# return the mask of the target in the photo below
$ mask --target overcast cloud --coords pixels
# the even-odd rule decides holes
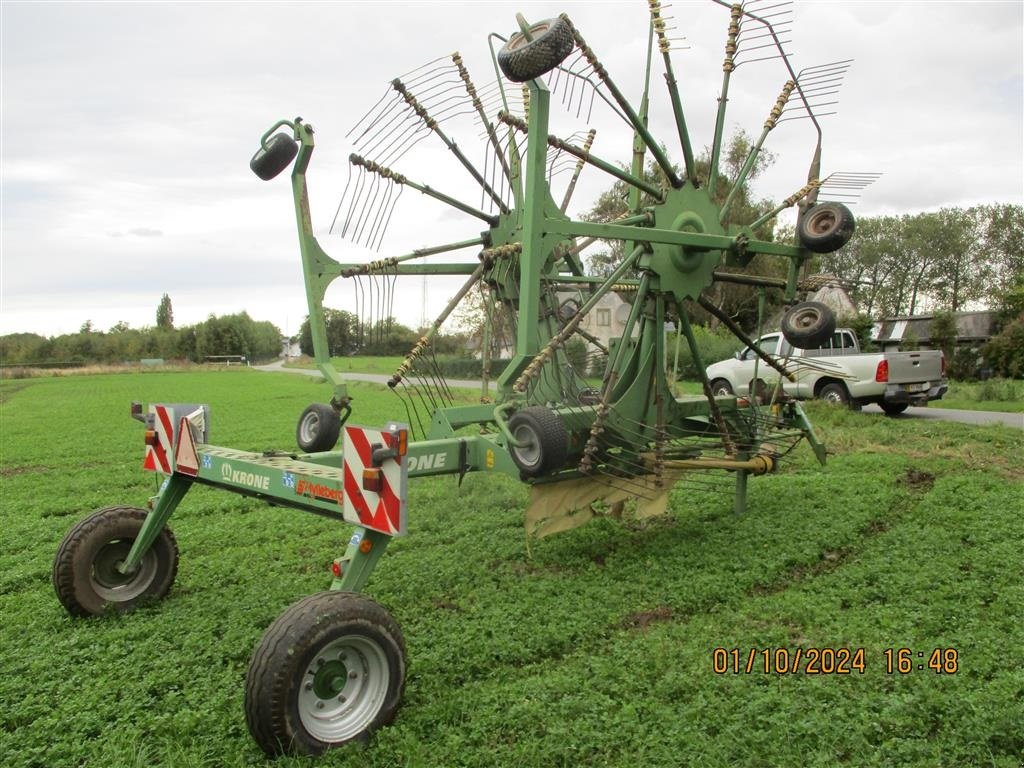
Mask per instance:
[[[646,47],[646,2],[388,3],[26,3],[2,1],[2,272],[0,276],[0,333],[31,331],[49,335],[75,331],[86,319],[102,330],[122,320],[136,327],[153,324],[161,294],[170,293],[178,326],[243,309],[294,334],[306,310],[289,187],[284,177],[263,184],[247,168],[260,136],[275,120],[301,115],[317,128],[317,148],[309,172],[314,225],[327,252],[341,261],[362,261],[377,256],[326,233],[348,175],[346,131],[386,92],[389,79],[458,49],[481,88],[488,82],[487,32],[512,32],[516,10],[535,20],[567,12],[629,98],[639,100]],[[900,213],[993,202],[1024,203],[1022,73],[1024,2],[796,3],[790,49],[796,69],[839,59],[856,59],[839,96],[838,115],[824,119],[823,171],[875,171],[885,175],[865,192],[854,211],[861,215]],[[689,48],[672,54],[696,147],[711,143],[728,11],[711,3],[677,2],[670,11]],[[405,192],[380,253],[390,255],[477,235],[481,223]],[[757,194],[780,200],[805,181],[814,136],[806,120],[782,124],[768,140],[777,162],[757,185]],[[778,60],[739,67],[730,93],[728,131],[738,126],[756,134],[785,77]],[[480,193],[440,144],[427,138],[397,168],[411,177],[476,203]],[[605,112],[594,111],[595,153],[611,160],[628,162],[631,136]],[[680,160],[658,66],[652,84],[652,130]],[[399,320],[414,326],[422,317],[420,278],[405,278],[394,308]],[[597,171],[586,171],[569,212],[577,215],[609,181]],[[426,316],[437,314],[460,281],[431,281]],[[475,159],[484,156],[472,126],[453,135]],[[352,287],[334,285],[327,297],[330,305],[350,309]],[[585,125],[559,113],[552,130],[565,136]]]

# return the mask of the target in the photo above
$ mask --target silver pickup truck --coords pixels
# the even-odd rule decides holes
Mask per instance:
[[[788,395],[801,399],[819,398],[857,408],[865,404],[876,403],[889,415],[899,414],[911,405],[920,406],[941,398],[947,390],[946,363],[942,352],[935,350],[908,352],[862,353],[852,329],[838,328],[827,342],[814,349],[798,349],[791,346],[780,332],[766,334],[757,341],[757,345],[795,375],[796,382],[784,381],[784,390]],[[717,362],[706,369],[715,395],[749,395],[752,383],[758,380],[771,387],[782,377],[748,348],[735,354],[734,359]]]

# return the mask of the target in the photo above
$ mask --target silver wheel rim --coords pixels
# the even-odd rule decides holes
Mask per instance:
[[[513,434],[515,441],[519,444],[514,448],[516,455],[524,465],[531,467],[536,466],[540,460],[541,456],[541,450],[537,437],[532,429],[522,424],[517,426]]]
[[[841,404],[843,401],[843,397],[838,393],[833,390],[828,392],[827,392],[824,399],[828,402],[833,403]]]
[[[385,652],[377,642],[359,635],[347,635],[328,643],[313,656],[305,671],[298,696],[298,709],[302,725],[310,736],[327,743],[343,742],[353,738],[365,730],[374,720],[384,704],[390,680],[390,671]]]
[[[793,314],[791,321],[792,325],[802,330],[812,327],[820,320],[820,312],[815,308],[804,308]]]
[[[155,552],[151,549],[144,555],[142,560],[135,570],[127,574],[121,574],[117,569],[126,558],[132,547],[133,540],[122,539],[111,541],[103,545],[94,556],[90,573],[90,584],[95,593],[104,600],[110,602],[125,602],[141,596],[153,582],[156,575],[158,562]]]
[[[311,443],[318,435],[320,423],[319,416],[314,412],[310,412],[301,420],[300,427],[300,433],[303,443]]]

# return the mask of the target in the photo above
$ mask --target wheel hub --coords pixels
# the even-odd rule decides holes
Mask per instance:
[[[151,584],[156,573],[157,563],[154,553],[149,550],[135,569],[123,574],[119,569],[127,557],[133,544],[133,540],[114,540],[102,546],[97,552],[93,559],[90,577],[91,584],[97,595],[107,601],[119,602],[133,599],[143,593]]]

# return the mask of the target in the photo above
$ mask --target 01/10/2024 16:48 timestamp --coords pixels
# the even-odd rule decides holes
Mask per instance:
[[[867,654],[864,648],[830,647],[788,648],[756,648],[744,649],[719,647],[712,651],[712,667],[715,674],[788,674],[835,675],[864,674],[869,665],[866,660]],[[919,652],[908,648],[886,648],[881,652],[884,672],[891,675],[900,675],[928,671],[938,674],[956,674],[959,670],[959,651],[954,648],[936,648]]]

